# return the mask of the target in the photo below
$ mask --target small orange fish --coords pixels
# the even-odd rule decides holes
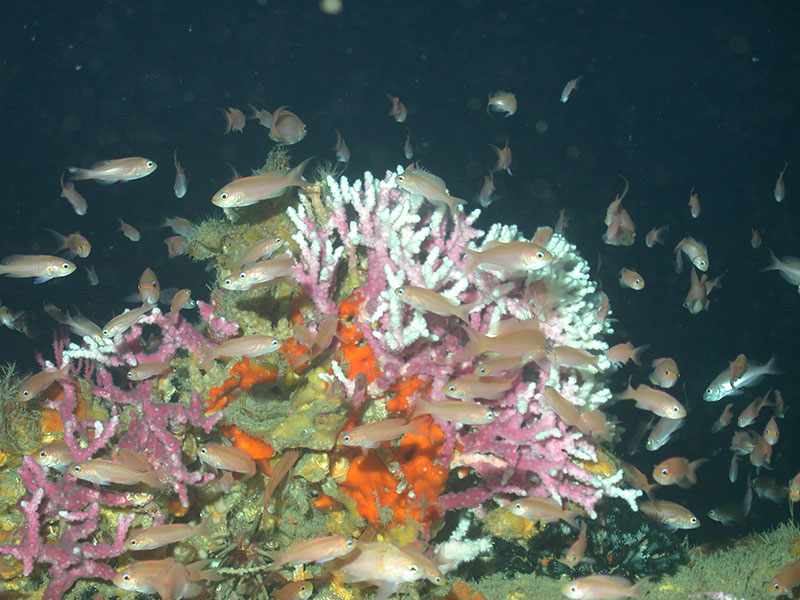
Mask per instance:
[[[682,529],[692,529],[700,527],[700,521],[693,513],[684,507],[676,503],[663,500],[648,500],[639,502],[638,507],[645,514],[665,524],[673,530]]]
[[[760,247],[762,243],[761,233],[756,229],[754,227],[752,230],[750,243],[752,248],[756,249]]]
[[[499,90],[488,95],[487,114],[491,111],[493,112],[504,113],[506,118],[514,114],[517,110],[518,106],[515,94]]]
[[[117,217],[117,219],[120,224],[120,226],[118,230],[122,232],[125,237],[134,242],[138,242],[140,240],[141,236],[140,232],[136,228],[122,220],[121,218]]]
[[[513,271],[531,271],[541,269],[552,263],[555,258],[550,252],[543,247],[532,242],[516,241],[512,242],[499,242],[486,245],[486,249],[481,251],[462,248],[466,256],[463,274],[468,275],[479,267],[507,269]]]
[[[561,93],[560,100],[562,103],[566,103],[569,99],[570,96],[573,91],[578,89],[578,85],[583,77],[584,76],[580,76],[567,82],[563,89]]]
[[[140,277],[137,288],[140,301],[144,304],[156,305],[158,303],[160,296],[160,284],[157,277],[153,271],[149,267],[145,269]]]
[[[70,175],[72,181],[93,179],[102,184],[110,184],[135,180],[148,176],[157,169],[157,162],[141,157],[130,157],[121,159],[103,160],[96,163],[88,169],[69,167],[66,170]]]
[[[571,569],[582,562],[593,563],[594,559],[586,558],[584,556],[587,544],[587,527],[585,522],[582,522],[579,536],[563,556],[557,560]]]
[[[237,108],[229,107],[226,109],[219,109],[225,118],[226,124],[224,134],[228,134],[234,131],[243,132],[247,120],[243,112]]]
[[[683,268],[682,257],[682,253],[687,255],[697,269],[703,272],[707,272],[709,265],[708,253],[705,245],[691,237],[686,236],[676,246],[674,250],[676,257],[676,263],[675,267],[676,273],[681,273]]]
[[[421,167],[416,163],[410,163],[402,174],[396,176],[395,180],[399,188],[409,192],[423,196],[435,205],[439,206],[443,205],[447,207],[451,215],[455,213],[458,206],[465,204],[465,200],[450,195],[444,180]]]
[[[676,361],[671,358],[657,358],[650,363],[653,370],[649,377],[650,382],[659,387],[664,388],[669,388],[674,386],[680,375]]]
[[[645,285],[644,279],[638,272],[623,267],[620,271],[619,283],[622,287],[626,287],[638,291],[644,289]]]
[[[354,539],[339,535],[325,536],[306,541],[296,543],[286,550],[269,552],[268,556],[274,561],[269,565],[270,569],[276,569],[284,565],[296,565],[313,562],[318,563],[324,563],[345,556],[356,549],[356,543]]]
[[[504,148],[500,148],[491,144],[488,145],[495,151],[498,160],[492,170],[494,172],[505,170],[510,176],[512,173],[510,167],[512,160],[512,153],[509,147],[507,138]]]
[[[65,198],[71,205],[75,214],[81,216],[85,215],[88,209],[88,204],[81,194],[75,189],[74,184],[70,181],[65,181],[64,178],[65,172],[62,172],[60,180],[61,188],[61,193],[60,197]]]
[[[394,296],[404,303],[418,310],[442,316],[454,316],[469,324],[469,312],[477,308],[477,304],[461,304],[456,300],[422,287],[406,285],[394,289]]]
[[[785,198],[786,192],[786,188],[785,183],[783,177],[786,170],[788,166],[788,162],[784,160],[784,167],[780,172],[774,188],[774,197],[777,202],[781,202]]]
[[[698,195],[695,191],[695,188],[693,187],[690,192],[690,197],[688,205],[690,209],[690,213],[693,218],[698,218],[701,212],[701,208]]]
[[[578,528],[578,526],[574,518],[583,514],[581,510],[564,510],[559,502],[552,498],[545,498],[527,497],[512,502],[509,506],[510,512],[515,515],[531,521],[538,521],[544,523],[551,523],[560,520],[564,521],[573,527]]]
[[[288,172],[280,171],[273,171],[261,174],[236,179],[227,184],[215,193],[211,200],[212,204],[222,208],[238,208],[255,204],[263,200],[275,198],[282,196],[288,187],[305,187],[310,184],[302,178],[303,171],[311,159],[310,157]]]
[[[711,431],[715,433],[720,431],[726,427],[731,423],[733,416],[732,410],[733,404],[729,402],[725,407],[723,411],[717,420],[712,424]]]
[[[730,368],[730,379],[729,381],[731,388],[735,388],[735,382],[741,378],[745,373],[747,371],[748,365],[747,357],[743,354],[739,354],[731,363]]]
[[[774,446],[777,442],[779,438],[779,429],[777,424],[776,417],[773,415],[768,422],[763,432],[763,437],[767,444]]]
[[[175,235],[164,239],[164,242],[167,248],[169,258],[173,258],[184,255],[188,252],[189,247],[188,244],[189,240],[185,237],[181,235]]]
[[[92,247],[88,240],[84,236],[79,233],[75,233],[65,236],[58,232],[51,229],[46,229],[55,237],[60,246],[54,252],[59,252],[62,250],[66,250],[65,254],[71,258],[77,256],[85,259],[90,254]]]
[[[191,289],[181,289],[176,292],[171,301],[170,309],[166,316],[171,320],[175,320],[180,310],[186,307],[192,303],[191,296]]]
[[[697,483],[697,477],[696,473],[697,469],[708,461],[709,459],[703,458],[690,462],[685,457],[673,457],[663,461],[654,468],[652,475],[654,480],[658,483],[665,486],[672,485],[677,485],[684,488],[688,488]]]
[[[203,463],[219,470],[230,471],[243,474],[243,479],[248,479],[255,474],[256,465],[251,456],[245,451],[237,447],[230,446],[214,443],[207,443],[199,448],[198,453],[198,459]]]
[[[406,139],[404,143],[404,155],[407,160],[412,160],[414,152],[413,150],[413,146],[411,142],[411,137],[410,130],[407,129],[407,135]]]
[[[641,365],[641,356],[651,345],[645,345],[635,348],[631,342],[626,342],[615,345],[606,352],[606,356],[611,362],[623,365],[630,361],[637,365]]]
[[[42,255],[10,255],[0,261],[0,275],[6,275],[13,278],[34,278],[34,283],[39,284],[54,278],[69,276],[77,268],[75,264],[61,257]]]
[[[396,122],[401,123],[405,121],[407,117],[407,110],[405,106],[398,97],[393,96],[390,94],[386,94],[392,104],[392,106],[388,114],[394,118]]]
[[[127,378],[132,381],[141,381],[164,374],[171,369],[170,361],[162,361],[160,362],[143,362],[132,368],[127,372]]]
[[[333,149],[335,152],[337,161],[346,163],[349,162],[351,154],[349,149],[338,129],[335,129],[336,137],[336,141],[335,145]]]
[[[616,397],[621,400],[630,399],[634,400],[637,408],[650,411],[659,416],[670,419],[683,419],[686,415],[686,410],[680,402],[668,393],[650,387],[644,384],[639,385],[636,389],[632,388],[629,381],[626,391]]]
[[[69,465],[74,462],[74,458],[66,443],[61,440],[57,440],[44,445],[40,448],[33,455],[34,460],[41,466],[45,468],[51,468],[63,473]]]
[[[337,440],[345,446],[361,448],[363,453],[368,449],[376,448],[382,443],[399,439],[417,428],[417,424],[408,422],[402,418],[391,418],[354,427],[340,433]]]
[[[174,193],[177,198],[183,198],[187,191],[187,181],[184,169],[182,167],[177,158],[177,148],[176,148],[173,155],[174,161],[174,166],[176,170],[176,174],[173,189]]]
[[[641,587],[649,580],[645,578],[633,585],[624,577],[604,575],[590,575],[569,582],[562,587],[562,595],[571,600],[591,600],[632,598],[641,599]]]
[[[156,305],[145,303],[141,307],[125,311],[119,315],[115,316],[104,325],[101,332],[102,336],[107,339],[122,333],[135,324],[141,318]]]
[[[156,549],[198,535],[209,535],[212,531],[205,520],[197,525],[177,524],[160,525],[128,532],[128,536],[124,543],[125,547],[131,550],[140,551]]]
[[[772,596],[790,595],[794,589],[800,585],[800,558],[788,563],[781,568],[765,586],[765,592]]]
[[[659,228],[652,228],[648,233],[645,239],[646,246],[649,248],[653,248],[657,244],[665,244],[663,238],[663,234],[668,231],[670,225],[666,225]]]
[[[256,334],[254,335],[248,335],[230,339],[215,346],[206,346],[200,350],[200,355],[203,365],[209,366],[213,361],[222,357],[246,357],[251,358],[264,355],[278,350],[281,345],[281,341],[269,335]]]

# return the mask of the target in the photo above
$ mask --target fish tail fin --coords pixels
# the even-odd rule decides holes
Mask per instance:
[[[642,355],[649,349],[650,345],[646,344],[636,348],[634,348],[631,359],[634,364],[638,366],[641,366]]]
[[[781,261],[777,258],[771,249],[767,248],[770,258],[770,264],[766,267],[759,270],[763,272],[775,270],[780,270],[782,265]]]
[[[701,458],[689,463],[688,468],[686,479],[693,484],[697,484],[697,469],[710,460],[706,458]]]
[[[776,363],[777,359],[777,354],[773,354],[767,363],[763,367],[765,375],[778,375],[783,374],[783,370],[778,367]]]
[[[644,598],[641,593],[641,588],[650,580],[652,576],[646,576],[640,580],[630,589],[630,593],[629,597],[639,600],[641,600]]]
[[[291,170],[287,175],[289,180],[288,186],[293,186],[305,187],[310,185],[303,177],[303,172],[306,167],[313,157],[309,157]]]
[[[465,256],[465,260],[463,268],[463,272],[465,276],[469,276],[479,265],[481,260],[480,255],[482,254],[478,251],[472,250],[468,248],[464,247],[462,249]]]
[[[421,398],[418,398],[415,403],[413,412],[409,418],[409,422],[413,421],[419,417],[429,414],[430,403]]]
[[[469,314],[480,306],[481,302],[480,299],[470,303],[461,304],[454,315],[468,325],[470,324],[469,318]]]
[[[579,516],[584,515],[583,511],[579,510],[568,510],[563,512],[561,518],[571,526],[578,529],[579,527],[575,519]]]
[[[77,181],[89,179],[90,177],[88,174],[86,169],[75,167],[66,167],[65,172],[69,174],[69,181]]]
[[[486,336],[470,327],[466,326],[462,326],[462,330],[466,333],[469,339],[467,344],[458,352],[451,359],[456,362],[461,362],[470,360],[484,352],[486,343],[485,341]]]

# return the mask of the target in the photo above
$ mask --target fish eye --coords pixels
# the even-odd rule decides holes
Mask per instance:
[[[229,277],[224,280],[224,285],[231,285],[232,283],[232,279]]]
[[[698,523],[698,519],[696,517],[692,516],[690,519],[690,522],[693,524]]]
[[[521,502],[515,502],[514,507],[516,509],[522,509],[522,505]]]
[[[74,465],[72,469],[73,473],[81,473],[82,469],[81,465],[77,464],[79,465]]]
[[[544,252],[540,251],[537,251],[536,253],[536,257],[540,259],[544,258]]]
[[[663,468],[661,469],[661,473],[664,477],[665,476],[669,475],[669,469],[667,468]]]
[[[409,571],[413,573],[415,573],[419,572],[419,568],[416,564],[413,564],[409,565]]]
[[[129,540],[129,545],[132,546],[136,546],[138,543],[138,541],[134,538]]]
[[[404,180],[405,179],[403,175],[398,175],[396,178],[396,180],[402,183]]]
[[[30,392],[26,389],[25,389],[21,392],[23,396],[27,398],[30,394]]]
[[[274,242],[277,243],[281,243],[283,241],[281,236],[277,236],[274,238]]]
[[[346,434],[342,436],[342,438],[343,442],[348,443],[351,441],[351,437],[350,434]]]
[[[48,452],[45,450],[40,450],[39,453],[39,457],[42,459],[46,458],[48,456]]]
[[[63,262],[65,263],[62,263],[61,268],[66,270],[70,268],[71,266],[71,264],[67,262]]]
[[[242,271],[239,275],[239,278],[243,280],[247,278],[247,276],[246,272]]]
[[[127,572],[123,574],[121,578],[123,582],[129,582],[132,578],[129,573],[128,574]]]
[[[354,540],[351,538],[347,538],[345,542],[347,549],[351,549],[354,548],[355,544]]]
[[[457,391],[457,387],[454,385],[452,384],[448,386],[448,392],[450,392],[452,393]]]
[[[133,379],[134,374],[132,369],[127,372],[127,378],[129,379]]]
[[[492,409],[488,409],[487,414],[487,418],[490,422],[491,421],[494,419],[495,415]]]
[[[103,329],[102,331],[102,335],[106,337],[110,334],[110,330],[108,329]]]
[[[280,346],[280,341],[276,339],[273,339],[270,344],[273,348],[279,348]]]
[[[571,592],[576,592],[578,588],[575,584],[573,584],[569,586],[570,593]]]
[[[205,455],[209,452],[208,451],[207,447],[201,447],[199,451],[200,454]]]
[[[441,585],[442,581],[442,577],[438,576],[436,576],[435,575],[434,580],[435,585]]]
[[[224,192],[220,194],[220,199],[225,200],[227,200],[229,196],[230,195],[226,192]]]
[[[148,168],[152,168],[155,164],[152,160],[148,160],[146,164],[146,165]]]
[[[405,292],[404,289],[405,288],[400,287],[398,288],[396,288],[395,293],[397,296],[403,296]]]

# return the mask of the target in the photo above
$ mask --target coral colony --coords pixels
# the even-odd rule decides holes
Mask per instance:
[[[0,548],[6,569],[19,569],[19,581],[35,572],[48,576],[28,578],[46,586],[45,599],[60,599],[77,579],[90,579],[98,586],[138,559],[123,546],[130,529],[179,522],[184,515],[208,521],[214,534],[195,543],[192,559],[213,559],[202,566],[225,575],[267,569],[268,561],[255,557],[248,563],[245,548],[224,555],[219,549],[242,541],[230,540],[219,498],[232,505],[226,494],[262,496],[264,476],[250,477],[225,464],[219,472],[196,458],[209,448],[230,444],[272,478],[263,509],[273,511],[279,470],[289,472],[299,453],[313,454],[328,470],[302,484],[315,501],[304,504],[318,523],[329,523],[315,535],[343,534],[357,538],[367,524],[398,548],[409,541],[430,539],[431,526],[449,510],[478,507],[490,498],[505,506],[522,497],[548,498],[593,517],[600,497],[619,496],[633,506],[638,492],[619,487],[622,476],[611,457],[600,455],[589,430],[570,422],[544,398],[554,392],[586,414],[610,400],[601,371],[590,365],[573,367],[553,359],[551,348],[567,346],[599,356],[600,369],[608,368],[604,296],[589,278],[589,268],[563,236],[543,228],[535,239],[554,259],[534,269],[513,270],[480,261],[474,253],[522,238],[515,226],[493,225],[486,234],[472,227],[480,212],[449,211],[397,187],[397,171],[379,179],[366,172],[363,181],[328,180],[300,192],[300,202],[272,219],[291,234],[287,244],[293,253],[292,287],[280,282],[247,291],[215,290],[210,304],[198,303],[203,322],[193,326],[181,315],[168,318],[156,307],[114,339],[84,338],[80,345],[57,340],[52,366],[69,372],[44,394],[41,422],[45,449],[23,459],[18,472],[20,517],[14,534]],[[201,363],[202,350],[239,334],[273,334],[283,343],[278,353]],[[296,402],[267,429],[239,419],[250,392],[258,384],[277,386],[274,404]],[[510,331],[530,331],[547,342],[527,355],[492,352],[492,342]],[[348,429],[388,419],[400,432],[354,449],[341,442]],[[430,406],[457,399],[491,408],[491,419],[473,426],[456,414],[441,418]],[[404,288],[432,290],[450,301],[452,314],[414,305],[401,297]],[[132,366],[169,360],[172,372],[141,381],[128,381],[123,374]],[[330,585],[361,585],[356,562],[343,557],[329,564],[346,574]],[[386,598],[403,582],[438,578],[422,568],[415,577],[383,574],[389,582],[378,590]],[[471,474],[472,485],[451,489],[447,476],[454,470]],[[268,530],[259,540],[264,549],[284,549],[285,531],[277,544]],[[139,587],[138,591],[190,597],[192,574],[178,593]],[[238,235],[237,252],[248,243],[241,225],[217,223]],[[115,464],[112,484],[88,472]],[[246,298],[259,308],[258,318],[245,319]],[[268,221],[258,225],[266,236],[280,228]],[[296,399],[304,385],[316,392],[302,402]],[[360,558],[380,552],[374,541]],[[220,577],[205,574],[209,588]],[[326,422],[333,432],[320,438]],[[223,267],[232,257],[219,255]],[[322,336],[333,325],[336,335]]]

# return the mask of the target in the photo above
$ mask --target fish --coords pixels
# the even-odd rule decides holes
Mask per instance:
[[[498,242],[490,244],[482,251],[474,250],[464,247],[462,249],[465,255],[465,263],[463,267],[463,273],[468,276],[479,267],[497,268],[515,271],[532,271],[541,269],[551,264],[555,259],[552,253],[541,246],[532,242],[518,241]]]
[[[299,580],[297,581],[291,581],[279,589],[271,592],[271,597],[277,600],[308,600],[313,593],[314,589],[313,583],[311,581]]]
[[[490,111],[500,113],[505,113],[506,119],[516,113],[518,106],[517,100],[515,94],[499,90],[488,95],[487,109],[486,110],[488,115]]]
[[[771,579],[764,587],[765,592],[771,596],[791,595],[793,590],[800,585],[800,558],[784,565]]]
[[[74,460],[73,455],[66,443],[61,440],[55,440],[39,448],[33,455],[35,462],[44,468],[49,468],[63,473]]]
[[[251,358],[277,351],[281,345],[281,341],[269,335],[256,334],[233,338],[214,346],[210,345],[200,349],[200,357],[204,365],[209,366],[215,360],[221,357],[246,357]]]
[[[226,109],[219,109],[222,113],[225,119],[226,124],[224,134],[228,134],[234,131],[242,132],[246,124],[246,117],[242,111],[236,108],[229,107]]]
[[[568,81],[562,90],[560,97],[560,101],[563,103],[567,102],[570,96],[573,91],[578,89],[578,83],[582,80],[583,76],[578,77],[569,81]]]
[[[404,303],[422,312],[427,312],[446,317],[453,315],[469,325],[469,313],[478,307],[478,303],[468,304],[462,304],[453,299],[423,287],[405,285],[394,289],[394,296]]]
[[[295,113],[288,110],[285,106],[281,106],[272,113],[269,134],[270,139],[280,144],[291,145],[303,140],[307,134],[307,130],[306,126]]]
[[[562,557],[557,560],[571,569],[575,568],[579,563],[584,562],[590,564],[595,562],[594,560],[584,556],[587,544],[587,527],[585,522],[582,521],[579,536]]]
[[[595,574],[573,580],[565,584],[561,589],[563,595],[570,600],[608,600],[628,598],[642,599],[641,588],[649,579],[645,578],[633,585],[624,577]]]
[[[800,258],[792,256],[784,256],[782,260],[777,259],[771,250],[768,250],[772,262],[766,267],[760,270],[763,272],[768,271],[777,270],[782,278],[791,284],[800,287]]]
[[[74,212],[79,216],[84,216],[87,212],[88,208],[88,204],[84,197],[75,189],[74,184],[70,181],[65,181],[64,177],[66,172],[62,172],[60,180],[61,192],[60,197],[64,198],[69,202],[72,207]]]
[[[421,167],[416,162],[408,165],[403,173],[396,176],[395,180],[399,188],[411,193],[423,196],[436,206],[446,205],[452,216],[459,205],[466,204],[465,200],[452,196],[449,192],[443,179],[433,174]]]
[[[659,228],[652,228],[646,236],[645,241],[647,248],[653,248],[657,244],[665,244],[663,238],[663,234],[668,231],[670,225],[666,225]]]
[[[648,451],[656,451],[665,445],[672,437],[685,423],[687,419],[672,419],[661,417],[647,438],[645,446]]]
[[[630,361],[637,365],[641,365],[641,356],[651,345],[645,345],[635,348],[631,342],[616,344],[606,352],[606,356],[611,362],[619,365],[623,365]]]
[[[707,276],[704,272],[699,279],[695,270],[692,266],[690,270],[690,288],[684,300],[683,305],[690,313],[694,315],[708,309],[709,304],[708,295],[708,290],[706,286]]]
[[[77,256],[83,258],[89,257],[92,247],[90,243],[84,236],[79,233],[73,233],[67,236],[51,229],[45,229],[55,237],[60,246],[54,252],[59,252],[62,250],[66,250],[65,254],[71,258]]]
[[[467,345],[452,357],[452,361],[459,362],[469,360],[481,354],[488,352],[494,353],[502,357],[515,357],[520,358],[522,364],[535,360],[539,360],[545,357],[547,345],[547,339],[541,331],[524,321],[519,321],[520,327],[514,329],[495,336],[488,336],[466,326],[461,326],[469,338]]]
[[[492,204],[495,199],[494,196],[495,188],[493,180],[493,173],[489,171],[488,175],[484,176],[484,183],[478,195],[478,202],[482,207],[486,208]]]
[[[698,194],[695,192],[695,188],[693,187],[690,192],[690,196],[688,205],[690,209],[691,216],[695,219],[699,217],[701,212],[701,206],[699,200]]]
[[[732,411],[733,403],[728,403],[718,418],[712,425],[711,430],[713,434],[720,431],[729,425],[732,420],[733,415]]]
[[[303,171],[312,158],[308,158],[288,172],[282,171],[272,171],[265,173],[236,179],[227,184],[215,193],[211,201],[214,205],[223,208],[239,208],[252,205],[267,199],[281,197],[289,187],[306,187],[311,184],[302,178]]]
[[[632,388],[629,381],[626,391],[616,397],[621,400],[630,399],[634,400],[637,408],[650,411],[659,416],[671,419],[683,419],[686,415],[686,410],[680,402],[672,396],[665,392],[650,387],[644,384],[639,385],[636,389]]]
[[[514,382],[513,378],[494,377],[481,377],[473,375],[464,375],[445,384],[441,390],[446,396],[462,400],[480,398],[490,400],[498,399],[505,395],[511,388]]]
[[[776,365],[776,356],[773,355],[767,363],[763,365],[750,361],[748,369],[742,376],[731,384],[730,367],[726,368],[716,377],[712,381],[703,393],[703,399],[707,402],[716,402],[727,396],[742,394],[742,388],[756,386],[765,376],[772,375],[779,375],[783,373]]]
[[[640,471],[633,465],[626,462],[622,462],[623,480],[627,483],[634,489],[644,491],[648,497],[652,499],[654,490],[660,487],[660,485],[656,483],[649,483],[647,476]]]
[[[405,122],[408,113],[405,105],[401,102],[399,98],[387,93],[387,96],[392,104],[392,106],[388,114],[394,118],[396,122],[400,123]]]
[[[708,517],[715,521],[720,523],[725,526],[731,526],[737,523],[743,522],[745,519],[745,515],[739,503],[737,502],[731,502],[711,509],[707,513]]]
[[[203,463],[216,469],[238,473],[242,474],[245,480],[250,478],[255,474],[256,466],[251,456],[241,448],[214,443],[207,443],[199,448],[198,453],[198,459]]]
[[[411,136],[410,131],[411,130],[407,129],[407,135],[406,139],[404,143],[404,155],[407,160],[412,160],[414,152],[413,150],[413,146],[411,142]]]
[[[190,235],[195,226],[191,221],[179,216],[174,216],[170,218],[165,217],[160,226],[161,227],[168,227],[172,229],[175,234],[186,237]]]
[[[731,483],[735,483],[738,477],[738,455],[734,452],[731,456],[731,460],[729,464],[728,476]]]
[[[555,365],[559,367],[581,367],[590,366],[597,371],[601,370],[598,364],[599,357],[577,348],[561,345],[561,346],[552,346],[546,354],[549,360]]]
[[[284,237],[279,236],[267,236],[256,241],[251,244],[227,266],[233,272],[238,271],[242,266],[250,264],[263,258],[269,258],[279,248],[285,244]]]
[[[338,129],[335,129],[336,137],[336,143],[333,149],[334,149],[336,156],[336,161],[345,163],[349,162],[351,154],[349,149],[347,145],[341,135]]]
[[[19,400],[25,402],[37,397],[55,382],[68,378],[69,370],[69,365],[65,365],[61,368],[51,367],[47,367],[41,371],[32,375],[20,384],[17,396]]]
[[[770,446],[774,446],[778,441],[780,432],[777,423],[775,415],[773,415],[768,422],[762,434],[764,439]]]
[[[16,311],[6,306],[0,306],[0,324],[12,330],[22,333],[28,337],[33,338],[28,325],[28,314],[25,310],[20,311]]]
[[[655,466],[652,475],[654,480],[658,483],[664,486],[673,485],[677,485],[683,488],[688,488],[697,483],[697,477],[696,472],[699,467],[706,463],[710,459],[702,458],[689,462],[685,457],[674,457],[665,460]]]
[[[663,500],[647,500],[639,502],[638,507],[643,513],[665,524],[673,530],[682,529],[692,529],[700,527],[700,521],[693,513],[684,507],[676,503]]]
[[[138,561],[119,569],[112,582],[115,586],[127,591],[134,591],[146,594],[158,594],[161,600],[180,600],[184,598],[192,598],[202,593],[203,587],[198,582],[202,580],[219,580],[223,578],[213,571],[201,571],[210,561],[204,560],[186,565],[176,562],[172,557],[159,560]]]
[[[675,385],[680,375],[676,361],[671,358],[656,358],[651,363],[653,371],[648,378],[652,384],[662,388],[670,388]]]
[[[90,459],[71,466],[69,470],[77,479],[88,481],[97,485],[110,485],[114,484],[125,485],[133,485],[142,484],[156,488],[162,487],[157,474],[154,470],[142,471],[122,463],[101,459]]]
[[[675,269],[676,273],[681,273],[683,268],[682,258],[682,254],[686,254],[697,269],[702,272],[706,272],[709,267],[709,259],[707,250],[705,245],[691,237],[687,236],[682,239],[676,246],[674,250],[675,256]]]
[[[739,428],[744,428],[752,424],[756,420],[761,409],[765,407],[775,406],[769,400],[770,390],[762,397],[758,397],[747,406],[738,417],[737,424]]]
[[[180,235],[174,235],[176,236],[171,236],[163,240],[167,247],[169,257],[172,258],[186,254],[188,250],[188,244],[189,240],[187,238]]]
[[[785,183],[783,177],[786,170],[788,166],[788,162],[784,160],[784,167],[780,172],[773,191],[774,197],[776,201],[780,203],[785,198],[786,192],[786,188]]]
[[[206,520],[197,525],[181,524],[172,524],[155,526],[128,532],[127,538],[124,542],[124,547],[130,550],[141,551],[156,549],[194,536],[211,534],[212,531]]]
[[[121,218],[117,217],[120,226],[118,230],[122,232],[125,237],[134,242],[138,242],[141,238],[141,234],[136,228],[122,220]]]
[[[743,354],[739,354],[730,365],[730,373],[729,382],[732,388],[736,380],[740,379],[748,369],[747,357]]]
[[[636,291],[644,289],[645,285],[645,280],[640,274],[633,270],[624,267],[620,270],[619,279],[620,286],[632,289]]]
[[[181,289],[176,292],[171,301],[170,309],[166,316],[169,319],[173,321],[177,318],[179,311],[192,303],[191,296],[191,289]]]
[[[86,266],[87,279],[89,286],[95,286],[99,285],[99,278],[94,268],[90,266]]]
[[[495,151],[497,157],[497,161],[495,165],[492,169],[493,172],[504,170],[510,175],[512,175],[510,166],[512,161],[512,153],[509,147],[507,138],[504,148],[500,148],[491,144],[488,145]]]
[[[491,422],[496,418],[493,410],[478,403],[466,400],[440,401],[430,403],[420,399],[416,401],[411,420],[423,415],[429,415],[437,420],[467,425],[483,425]]]
[[[294,257],[290,254],[285,254],[277,257],[261,261],[253,262],[243,267],[239,274],[230,274],[221,283],[222,289],[244,291],[263,286],[279,281],[292,284],[290,276],[294,268]]]
[[[140,277],[137,288],[138,290],[138,297],[142,304],[150,304],[155,305],[158,303],[160,295],[160,284],[157,277],[153,271],[148,267],[143,272]]]
[[[68,276],[77,269],[76,265],[70,261],[61,257],[45,255],[11,255],[4,258],[0,263],[0,274],[15,278],[34,278],[34,283],[40,284],[52,279]]]
[[[136,180],[152,174],[157,168],[157,163],[150,159],[142,157],[130,157],[128,158],[103,160],[96,163],[87,169],[72,167],[66,169],[71,181],[88,180],[94,180],[101,184],[113,184],[117,182],[126,182]]]
[[[780,484],[773,479],[768,477],[761,476],[753,479],[752,484],[754,490],[757,496],[761,499],[767,499],[777,504],[781,504],[785,502],[789,496],[789,490],[784,486]]]
[[[132,381],[141,381],[164,374],[171,369],[170,360],[165,361],[153,362],[143,362],[130,369],[127,373],[127,378]]]
[[[789,481],[789,496],[792,502],[796,502],[800,501],[800,471]]]
[[[269,569],[276,569],[286,565],[297,565],[314,562],[320,564],[345,556],[356,550],[356,542],[353,538],[341,535],[319,537],[314,539],[295,543],[285,551],[271,551],[266,554],[273,562],[269,565]]]
[[[177,148],[175,148],[173,156],[173,162],[176,172],[173,188],[175,196],[180,199],[184,197],[187,191],[187,181],[185,173],[177,158]]]
[[[583,513],[579,510],[564,510],[559,502],[553,498],[547,498],[527,497],[512,502],[509,506],[509,511],[516,516],[522,517],[530,521],[538,521],[544,523],[550,523],[562,520],[573,527],[578,528],[575,518]]]
[[[143,304],[141,307],[125,311],[119,315],[115,316],[104,325],[101,332],[102,337],[108,339],[125,332],[156,305],[150,304]]]
[[[343,445],[350,447],[360,447],[364,453],[367,449],[376,448],[382,443],[396,440],[401,438],[418,427],[417,423],[410,423],[402,418],[389,418],[383,420],[354,427],[340,433],[336,440]]]
[[[44,309],[46,313],[58,322],[67,326],[74,333],[82,337],[90,337],[99,340],[102,336],[102,331],[99,326],[79,312],[74,317],[69,313],[65,313],[51,303],[45,302]]]
[[[751,230],[751,237],[750,242],[752,249],[756,249],[760,247],[762,243],[762,238],[760,233],[757,229],[753,228]]]

